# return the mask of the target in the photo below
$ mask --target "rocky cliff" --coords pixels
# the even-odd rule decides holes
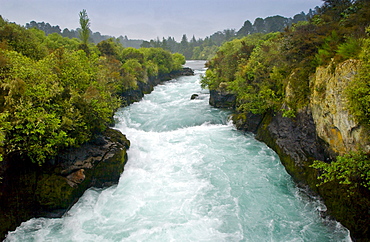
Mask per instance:
[[[331,150],[337,154],[342,155],[351,151],[361,150],[370,151],[368,136],[364,128],[359,125],[350,114],[346,107],[347,103],[345,96],[345,88],[350,85],[358,69],[359,61],[349,60],[334,67],[334,62],[328,67],[318,67],[315,75],[310,82],[311,94],[310,106],[316,127],[317,135],[329,145]]]
[[[233,115],[233,120],[238,129],[256,133],[256,138],[264,142],[277,152],[286,169],[298,183],[308,186],[322,197],[328,209],[327,214],[334,217],[350,230],[353,237],[367,242],[370,237],[369,225],[370,221],[370,195],[368,190],[360,190],[349,197],[344,188],[332,182],[318,187],[319,182],[317,170],[310,167],[314,160],[330,161],[338,155],[342,155],[352,151],[363,150],[369,152],[369,135],[363,126],[358,124],[350,114],[346,107],[345,89],[354,79],[359,63],[353,60],[349,60],[334,67],[334,63],[327,67],[319,67],[310,80],[311,95],[309,104],[297,111],[294,118],[283,117],[283,112],[271,112],[260,115],[237,113]],[[230,100],[230,96],[220,97],[221,92],[211,92],[211,99],[222,100]],[[285,94],[289,99],[289,84]],[[223,107],[233,107],[227,101]]]

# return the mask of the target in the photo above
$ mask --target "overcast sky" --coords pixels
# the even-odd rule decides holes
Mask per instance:
[[[91,23],[91,31],[116,37],[127,35],[129,39],[143,39],[147,40],[171,36],[180,41],[183,34],[187,35],[189,39],[194,35],[198,38],[203,38],[212,34],[217,31],[221,31],[225,29],[240,29],[246,20],[253,22],[255,18],[260,17],[264,18],[270,16],[279,15],[287,17],[292,17],[303,10],[306,14],[309,9],[322,5],[322,0],[196,0],[0,0],[0,14],[5,19],[23,25],[31,21],[50,23],[52,25],[59,25],[61,29],[75,29],[79,27],[79,13],[82,9],[86,9]]]

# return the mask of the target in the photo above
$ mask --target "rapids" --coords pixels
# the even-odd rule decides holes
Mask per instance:
[[[228,120],[229,111],[212,108],[208,103],[209,93],[201,88],[199,82],[204,71],[203,62],[191,61],[186,64],[196,70],[196,75],[176,78],[156,87],[152,93],[145,96],[143,100],[121,109],[115,114],[116,124],[115,128],[125,133],[132,144],[128,153],[129,159],[118,185],[103,189],[89,189],[69,211],[61,218],[54,219],[38,218],[23,223],[13,232],[9,232],[6,241],[211,241],[350,241],[349,231],[338,222],[320,217],[320,213],[326,209],[323,203],[295,184],[285,170],[275,152],[249,134],[237,131]],[[191,94],[199,94],[198,99],[190,100]]]

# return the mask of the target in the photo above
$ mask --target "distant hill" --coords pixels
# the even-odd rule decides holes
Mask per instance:
[[[165,38],[147,41],[136,39],[130,39],[126,36],[123,37],[122,35],[117,38],[109,35],[103,35],[99,32],[90,32],[90,41],[96,43],[112,38],[116,38],[125,47],[132,47],[136,48],[145,47],[158,47],[175,53],[177,52],[183,54],[188,59],[202,59],[207,60],[214,56],[219,46],[226,42],[236,38],[241,38],[253,33],[266,33],[283,31],[285,28],[301,21],[306,21],[316,14],[318,7],[313,10],[311,8],[306,15],[302,10],[302,12],[291,17],[284,17],[279,15],[266,17],[265,19],[261,18],[256,18],[253,23],[249,20],[246,20],[241,28],[237,31],[234,29],[226,29],[222,31],[218,31],[211,35],[203,39],[196,39],[194,35],[189,41],[187,36],[184,34],[180,42],[177,42],[174,37]],[[47,34],[58,33],[64,37],[73,38],[79,38],[78,29],[75,30],[66,28],[62,30],[59,26],[51,26],[49,23],[32,21],[26,24],[25,28],[36,28],[41,30]]]
[[[184,55],[188,59],[209,59],[213,57],[219,46],[226,42],[236,38],[241,38],[253,33],[267,33],[284,31],[284,29],[292,25],[301,21],[306,21],[313,17],[317,13],[318,7],[313,10],[311,8],[306,15],[303,11],[301,13],[297,14],[293,17],[284,17],[279,15],[267,17],[265,19],[261,18],[256,18],[253,24],[248,20],[244,22],[243,26],[237,31],[234,29],[225,29],[225,30],[216,32],[205,39],[196,39],[194,35],[188,42],[188,37],[184,34],[180,42],[176,42],[172,36],[161,40],[158,37],[156,40],[144,41],[142,46],[147,47],[160,47],[168,50],[172,52],[178,52]]]
[[[310,9],[307,15],[302,11],[301,13],[297,14],[292,18],[289,18],[278,15],[274,16],[270,16],[264,19],[262,18],[256,18],[253,24],[248,20],[244,22],[244,24],[239,31],[235,33],[239,37],[243,37],[249,34],[258,33],[262,33],[279,32],[284,30],[285,28],[301,21],[306,21],[313,17],[316,14],[317,10]]]
[[[41,30],[45,32],[46,35],[53,34],[51,33],[56,33],[62,35],[63,37],[74,38],[79,38],[79,35],[78,30],[80,29],[72,30],[74,29],[69,30],[68,28],[63,29],[63,32],[61,29],[58,25],[54,26],[52,26],[48,23],[31,21],[31,22],[26,24],[25,26],[27,29],[36,28]],[[143,42],[143,40],[135,39],[130,39],[129,40],[127,36],[123,36],[122,35],[117,38],[118,39],[124,47],[129,47],[140,48]],[[103,35],[99,32],[94,32],[90,31],[90,41],[95,43],[96,44],[104,40],[106,40],[110,38],[116,38],[116,37],[111,36],[107,35]]]

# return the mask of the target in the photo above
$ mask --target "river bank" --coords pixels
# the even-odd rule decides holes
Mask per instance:
[[[126,134],[131,143],[128,153],[130,160],[127,164],[118,184],[106,189],[89,189],[79,201],[61,219],[33,219],[24,223],[8,236],[9,241],[42,239],[53,241],[79,240],[90,241],[261,241],[267,240],[282,241],[294,240],[309,241],[349,241],[349,232],[335,221],[321,218],[318,212],[324,207],[320,201],[306,194],[304,190],[297,187],[282,165],[277,155],[263,143],[256,140],[253,135],[238,131],[228,120],[231,110],[214,108],[208,105],[209,93],[200,87],[200,75],[204,74],[204,69],[196,71],[196,76],[180,77],[157,86],[151,94],[145,96],[141,101],[121,109],[115,114],[116,124],[115,128]],[[192,94],[198,94],[197,98],[191,99]]]
[[[106,187],[117,183],[127,161],[127,153],[130,143],[123,134],[116,130],[112,129],[108,129],[105,133],[97,135],[93,140],[82,145],[78,148],[72,148],[62,152],[56,157],[50,160],[43,166],[39,166],[17,155],[9,156],[3,163],[0,173],[1,180],[0,187],[0,238],[3,239],[8,231],[12,231],[23,222],[34,217],[61,217],[83,194],[89,187]],[[124,105],[128,105],[141,99],[144,95],[152,91],[154,86],[180,75],[193,75],[193,71],[189,68],[184,68],[181,70],[172,72],[168,74],[150,78],[144,82],[139,82],[138,89],[131,89],[124,93],[120,93]]]
[[[364,187],[359,187],[350,194],[345,185],[341,185],[337,180],[321,185],[322,180],[318,178],[320,174],[318,170],[311,167],[315,160],[330,162],[336,160],[336,156],[350,153],[357,150],[369,150],[368,134],[365,128],[355,121],[344,104],[346,99],[344,89],[355,80],[359,63],[353,60],[349,60],[335,66],[321,67],[317,68],[316,72],[310,79],[311,96],[309,104],[298,110],[292,118],[283,113],[289,108],[283,106],[280,111],[271,111],[258,115],[250,113],[236,112],[231,119],[239,130],[255,133],[257,139],[263,142],[276,151],[287,171],[299,185],[310,187],[312,191],[321,196],[327,208],[323,216],[331,216],[340,222],[351,231],[351,236],[358,241],[368,241],[370,237],[370,232],[369,228],[370,218],[368,209],[370,205],[370,197],[368,189]],[[236,96],[225,90],[211,90],[210,104],[216,107],[229,108],[235,111],[236,101]],[[287,86],[286,99],[291,95]]]

